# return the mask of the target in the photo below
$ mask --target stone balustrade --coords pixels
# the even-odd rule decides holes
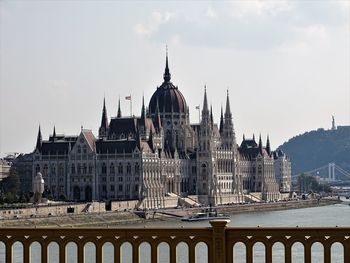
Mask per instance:
[[[53,245],[58,248],[56,262],[68,262],[67,244],[74,244],[76,253],[72,252],[76,262],[86,262],[86,255],[87,245],[94,258],[89,258],[89,262],[122,262],[125,247],[129,246],[128,259],[132,262],[168,262],[172,263],[179,262],[213,262],[217,263],[232,262],[236,259],[235,250],[236,245],[240,244],[243,249],[240,262],[252,263],[254,258],[254,248],[256,244],[262,245],[265,262],[273,262],[273,250],[276,244],[282,244],[284,263],[291,263],[293,254],[292,248],[295,243],[302,244],[304,262],[311,262],[313,244],[317,243],[323,246],[323,255],[324,262],[331,262],[333,245],[337,244],[340,249],[344,263],[350,262],[350,228],[303,228],[299,227],[287,228],[258,227],[254,228],[235,228],[227,227],[227,220],[210,221],[211,227],[203,228],[179,228],[175,229],[165,228],[52,228],[0,228],[0,253],[3,257],[0,262],[13,263],[14,252],[14,245],[20,248],[24,263],[30,262],[33,255],[33,244],[36,244],[36,258],[40,258],[41,262],[49,262],[49,254]],[[108,245],[110,252],[106,254],[106,245]],[[178,255],[182,254],[181,260]]]

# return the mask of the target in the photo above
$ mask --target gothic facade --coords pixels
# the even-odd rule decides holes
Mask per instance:
[[[204,95],[201,120],[199,124],[189,124],[189,110],[184,97],[177,87],[171,81],[171,76],[167,58],[162,84],[156,90],[151,98],[147,109],[143,100],[140,117],[123,117],[119,102],[117,116],[109,119],[104,100],[101,121],[97,138],[90,130],[81,129],[80,136],[69,136],[56,134],[55,130],[48,140],[43,140],[39,126],[36,146],[33,155],[33,178],[40,171],[44,177],[46,191],[55,199],[80,201],[103,200],[139,200],[139,207],[166,207],[168,198],[186,198],[205,205],[213,205],[243,202],[247,200],[274,200],[280,198],[280,184],[286,192],[289,186],[281,183],[278,178],[286,178],[291,175],[283,174],[284,170],[277,176],[275,167],[278,154],[271,152],[269,138],[264,148],[260,136],[258,144],[254,139],[244,139],[239,146],[236,141],[228,91],[227,94],[225,112],[221,109],[220,125],[214,124],[212,108],[208,106],[206,89]],[[290,162],[286,157],[284,161],[290,166]]]

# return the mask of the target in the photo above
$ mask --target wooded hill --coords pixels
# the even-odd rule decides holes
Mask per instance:
[[[320,129],[304,133],[304,134],[293,137],[289,141],[278,147],[278,148],[285,152],[292,162],[292,173],[293,175],[319,168],[332,162],[349,172],[350,172],[350,126],[340,126],[334,130],[328,130]]]

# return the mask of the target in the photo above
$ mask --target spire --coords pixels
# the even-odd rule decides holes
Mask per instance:
[[[269,135],[267,135],[266,150],[269,155],[271,154],[271,149],[270,144]]]
[[[57,137],[56,136],[55,126],[54,124],[53,133],[53,138]]]
[[[255,134],[253,132],[253,141],[255,141]]]
[[[142,102],[141,115],[141,121],[144,121],[146,117],[145,111],[144,96],[143,94],[142,98]]]
[[[225,117],[227,117],[231,115],[230,105],[229,98],[229,92],[227,88],[227,95],[226,104]]]
[[[243,134],[243,141],[245,141],[245,134]]]
[[[105,128],[105,132],[106,131],[108,127],[108,123],[107,112],[105,103],[105,99],[104,97],[103,106],[102,116],[101,123],[101,128]]]
[[[118,105],[117,118],[121,118],[122,116],[120,104],[120,96],[118,100]]]
[[[206,90],[206,86],[203,88],[205,89],[204,94],[204,99],[202,113],[205,113],[209,111],[208,107],[207,96]]]
[[[258,148],[259,146],[260,153],[262,153],[262,148],[263,148],[262,144],[261,133],[259,136],[259,143]]]
[[[165,71],[163,76],[164,82],[169,82],[171,78],[171,76],[168,64],[168,49],[166,45],[166,62]]]
[[[155,127],[158,133],[160,131],[161,127],[161,120],[159,112],[159,107],[158,98],[157,101],[155,115]]]
[[[220,128],[219,129],[221,135],[223,131],[224,122],[223,113],[223,109],[221,105],[221,109],[220,124]]]
[[[37,137],[36,148],[37,150],[41,151],[42,141],[41,128],[39,123],[39,128]]]
[[[214,123],[213,118],[212,106],[211,104],[210,111],[210,118],[211,124],[213,127]]]

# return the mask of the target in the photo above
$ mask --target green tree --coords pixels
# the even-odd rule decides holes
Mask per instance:
[[[7,202],[11,203],[16,201],[17,199],[17,194],[19,193],[20,187],[20,182],[19,177],[15,169],[11,168],[10,173],[10,175],[2,180],[0,183],[0,188],[2,193],[4,193],[5,197],[5,202]]]
[[[316,178],[311,175],[302,173],[303,174],[299,175],[298,180],[299,191],[302,192],[322,192],[322,191],[326,192],[330,192],[332,191],[331,187],[327,184],[320,184],[316,179]]]

